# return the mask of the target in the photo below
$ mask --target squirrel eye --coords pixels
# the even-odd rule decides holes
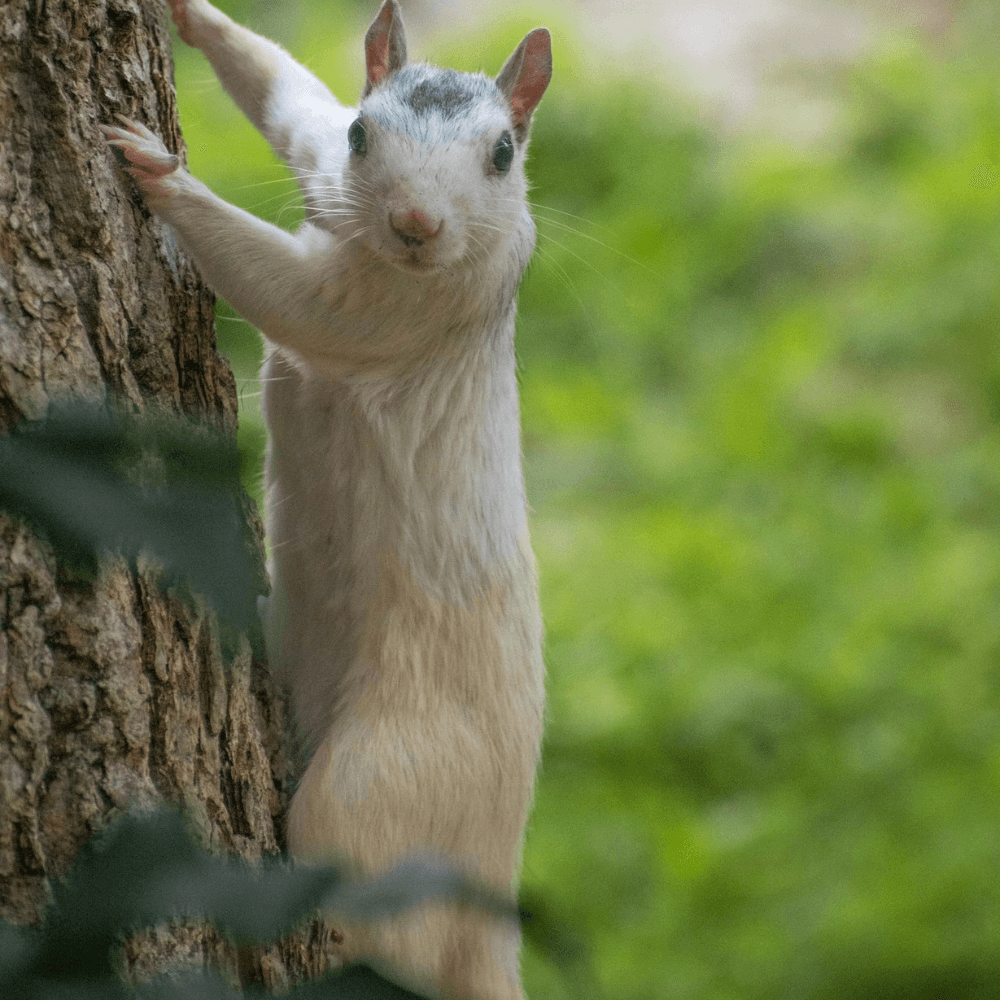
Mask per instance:
[[[492,160],[493,165],[498,172],[502,174],[506,173],[510,168],[513,160],[514,152],[514,148],[510,132],[505,130],[497,141],[493,149]]]
[[[367,150],[367,135],[360,118],[357,118],[351,125],[348,130],[348,141],[351,151],[360,155],[364,155]]]

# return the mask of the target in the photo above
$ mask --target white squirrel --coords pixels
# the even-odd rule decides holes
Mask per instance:
[[[203,51],[229,94],[299,177],[308,220],[291,235],[221,200],[190,175],[150,130],[130,120],[103,130],[124,155],[151,210],[171,225],[209,284],[265,335],[264,408],[270,435],[266,472],[272,591],[265,627],[271,668],[288,687],[309,760],[290,807],[286,835],[292,855],[310,860],[349,860],[372,874],[412,853],[432,851],[507,894],[515,887],[540,746],[543,716],[542,632],[523,481],[514,348],[515,293],[536,239],[527,205],[524,163],[530,119],[551,77],[550,38],[543,27],[528,33],[495,79],[406,62],[404,31],[396,0],[385,0],[364,39],[367,76],[359,111],[340,106],[328,89],[277,45],[240,26],[204,0],[170,0],[182,40]],[[520,999],[517,929],[508,921],[451,905],[433,904],[381,926],[340,926],[342,959],[386,959],[449,998]]]

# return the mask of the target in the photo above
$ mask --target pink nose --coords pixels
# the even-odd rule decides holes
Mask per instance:
[[[418,210],[411,210],[406,212],[398,214],[390,212],[389,219],[392,228],[406,246],[420,245],[426,241],[435,237],[439,234],[443,226],[443,219],[429,217],[424,213]]]

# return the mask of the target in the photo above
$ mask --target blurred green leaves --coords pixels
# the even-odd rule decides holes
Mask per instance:
[[[536,121],[530,162],[542,250],[521,291],[519,343],[533,537],[542,572],[551,712],[536,810],[527,844],[524,881],[585,934],[604,990],[618,998],[990,996],[1000,971],[1000,945],[987,915],[1000,909],[998,826],[1000,787],[1000,437],[998,433],[1000,184],[990,185],[1000,107],[989,58],[942,59],[903,45],[844,76],[843,131],[822,148],[801,152],[718,138],[665,95],[575,77],[568,97],[556,78]],[[525,960],[528,989],[567,999],[575,993],[529,950]]]

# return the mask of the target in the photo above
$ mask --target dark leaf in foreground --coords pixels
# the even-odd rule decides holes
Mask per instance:
[[[66,879],[53,886],[54,903],[42,931],[24,932],[0,924],[0,971],[9,981],[19,969],[27,982],[37,978],[98,980],[111,972],[109,951],[116,942],[133,931],[181,918],[206,919],[239,942],[275,940],[325,906],[353,920],[386,919],[429,899],[446,899],[483,908],[504,917],[516,917],[515,907],[463,877],[440,860],[408,859],[380,878],[353,880],[331,867],[297,865],[278,858],[255,863],[216,857],[198,847],[189,837],[182,815],[164,810],[148,816],[127,816],[87,843]],[[410,996],[404,992],[363,992],[373,973],[367,971],[339,977],[324,987],[342,992],[319,993],[315,996]],[[199,982],[189,995],[215,997],[222,984]],[[172,996],[170,983],[165,980],[149,986],[161,991],[150,996]]]
[[[133,566],[142,551],[151,555],[162,569],[167,584],[185,584],[205,596],[222,620],[224,639],[246,633],[260,649],[255,595],[267,586],[247,536],[239,489],[239,457],[233,441],[181,420],[124,418],[93,408],[75,407],[55,411],[47,420],[22,424],[0,443],[0,508],[21,517],[47,536],[63,560],[92,573],[102,552],[121,552]]]
[[[517,920],[519,912],[515,904],[464,876],[442,858],[428,855],[408,857],[382,876],[370,880],[342,882],[335,887],[324,901],[324,906],[353,919],[382,919],[431,899],[446,899],[474,906],[498,916]]]

